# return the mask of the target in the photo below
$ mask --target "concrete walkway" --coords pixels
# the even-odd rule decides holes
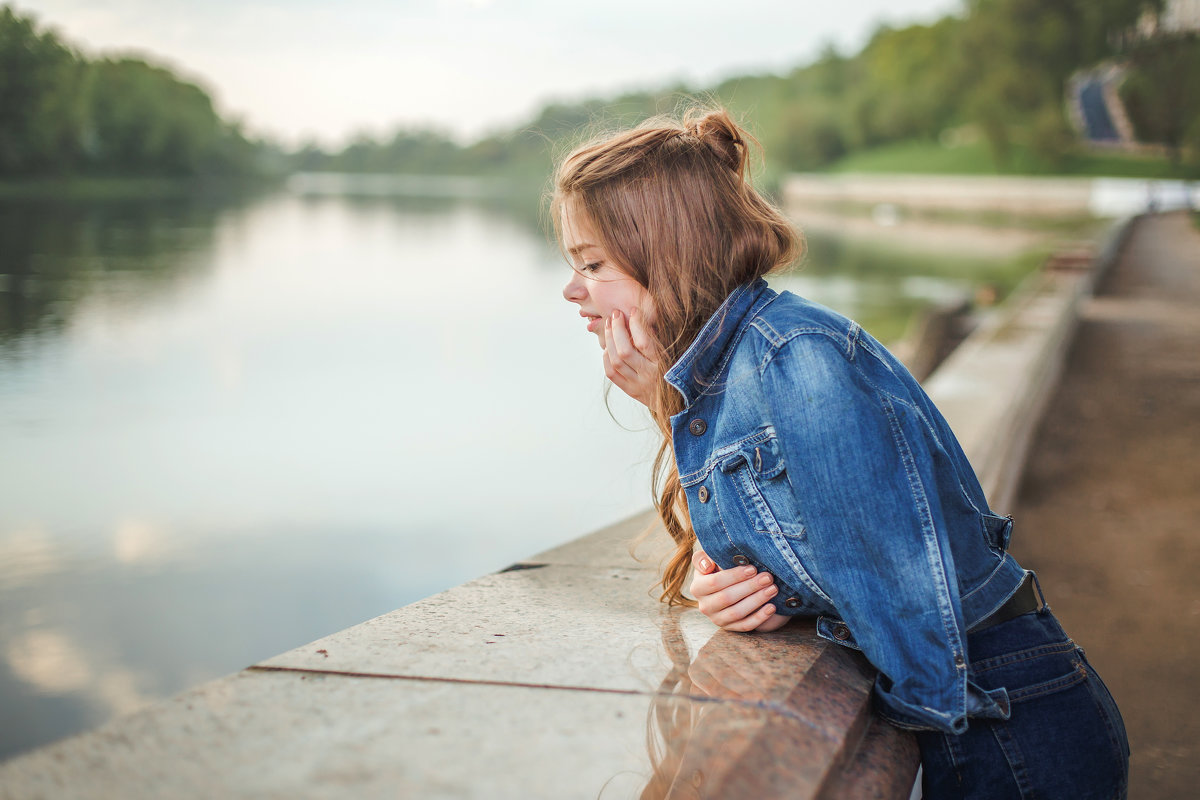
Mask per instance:
[[[1130,798],[1194,798],[1200,781],[1200,550],[1200,233],[1182,212],[1137,220],[1120,258],[1083,309],[1081,323],[1060,384],[1035,439],[1019,494],[1012,550],[1024,565],[1038,571],[1053,609],[1105,679],[1123,711],[1133,751]]]

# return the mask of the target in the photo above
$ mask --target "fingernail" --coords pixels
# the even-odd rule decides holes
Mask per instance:
[[[768,573],[761,573],[758,579],[758,583],[765,586],[773,582],[772,576]]]
[[[771,597],[778,593],[778,587],[772,586],[766,590],[766,596]]]
[[[775,606],[771,605],[767,605],[762,608],[763,613],[767,616],[774,614],[776,610]]]
[[[757,571],[755,567],[751,566],[743,567],[742,574],[748,577],[752,577]]]
[[[710,568],[710,562],[706,559],[701,559],[699,563],[701,570],[706,571]]]

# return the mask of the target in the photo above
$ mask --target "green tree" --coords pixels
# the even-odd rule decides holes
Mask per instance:
[[[180,80],[167,70],[136,59],[102,59],[91,64],[89,88],[90,152],[94,164],[101,170],[140,174],[195,175],[207,164],[212,165],[211,155],[223,138],[224,124],[215,112],[208,96],[198,87]]]
[[[1064,87],[1071,73],[1115,53],[1121,42],[1121,32],[1135,24],[1141,14],[1161,6],[1160,0],[968,0],[958,51],[968,84],[967,115],[981,128],[990,145],[994,159],[1000,168],[1007,164],[1012,143],[1020,141],[1051,162],[1063,159],[1071,139],[1060,134],[1066,129],[1064,114]]]
[[[862,75],[853,101],[857,126],[856,140],[865,143],[878,143],[916,137],[935,138],[955,120],[965,85],[957,61],[956,42],[962,23],[955,18],[946,18],[930,26],[912,26],[898,30],[880,28],[858,58]]]
[[[39,31],[30,18],[18,16],[11,7],[3,6],[0,10],[0,175],[18,175],[45,172],[68,172],[81,156],[81,136],[84,114],[82,99],[83,65],[73,52],[51,32]]]
[[[1200,88],[1194,78],[1189,80],[1183,76],[1200,76],[1200,38],[1194,33],[1178,33],[1140,41],[1129,54],[1130,71],[1121,89],[1121,95],[1139,139],[1166,145],[1172,162],[1180,164],[1183,146],[1195,137],[1193,131],[1200,131]],[[1190,141],[1194,148],[1200,142]]]
[[[246,174],[253,171],[264,148],[247,141],[238,125],[221,120],[206,92],[165,69],[134,58],[87,60],[73,51],[52,32],[40,30],[32,18],[17,14],[10,6],[0,7],[0,176],[62,174],[81,172],[150,175]]]
[[[838,121],[833,109],[824,104],[810,103],[791,107],[785,114],[781,124],[782,142],[770,152],[789,169],[804,170],[816,170],[826,166],[846,154],[848,149],[842,126]]]

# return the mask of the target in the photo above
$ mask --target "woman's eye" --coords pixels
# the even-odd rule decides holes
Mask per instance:
[[[591,263],[586,263],[582,266],[581,271],[587,274],[592,274],[598,270],[601,266],[601,262],[593,262]]]

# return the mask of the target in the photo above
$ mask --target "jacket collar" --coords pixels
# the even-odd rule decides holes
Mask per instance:
[[[691,406],[711,388],[732,352],[737,333],[744,327],[744,323],[776,295],[767,285],[765,280],[759,278],[753,282],[738,286],[707,321],[692,343],[679,359],[665,374],[665,380],[682,394],[687,406]]]

